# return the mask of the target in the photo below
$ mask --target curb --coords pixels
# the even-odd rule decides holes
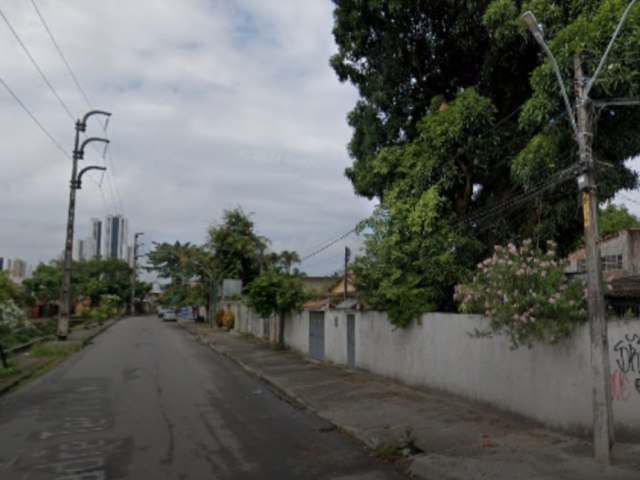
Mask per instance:
[[[369,450],[374,451],[377,447],[371,444],[356,431],[352,429],[348,429],[328,418],[319,410],[291,391],[275,382],[262,373],[257,371],[230,353],[219,348],[212,342],[197,336],[197,334],[191,331],[188,326],[181,324],[179,325],[196,339],[200,343],[209,347],[217,353],[233,362],[253,377],[265,383],[268,387],[276,396],[297,408],[304,409],[315,415],[340,431],[350,436],[360,442]]]

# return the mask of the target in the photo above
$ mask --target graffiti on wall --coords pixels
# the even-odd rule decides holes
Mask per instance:
[[[633,393],[640,395],[640,335],[636,334],[626,334],[623,339],[614,344],[613,349],[615,365],[610,377],[611,383],[612,399],[615,401],[627,402]]]

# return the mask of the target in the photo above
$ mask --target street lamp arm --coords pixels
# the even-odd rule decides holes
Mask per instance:
[[[79,152],[83,152],[86,145],[92,142],[97,141],[106,143],[110,143],[110,140],[108,139],[97,137],[91,137],[85,140],[84,140],[80,147]]]
[[[74,183],[74,188],[80,189],[81,187],[82,177],[84,173],[90,170],[98,170],[105,171],[107,167],[97,166],[89,166],[84,168],[78,173],[78,174],[76,179]]]
[[[559,84],[562,96],[572,129],[576,138],[579,143],[583,141],[579,134],[579,132],[571,106],[558,65],[553,54],[544,40],[543,34],[532,11],[526,11],[522,16],[523,19],[536,40],[542,48],[549,59],[552,65],[553,70]]]
[[[106,111],[100,110],[93,110],[88,112],[84,115],[84,116],[81,122],[82,125],[86,125],[86,123],[89,117],[96,114],[103,115],[109,117],[111,116],[111,113]]]
[[[588,98],[591,89],[593,85],[604,65],[616,39],[631,9],[635,5],[636,0],[632,0],[629,4],[625,10],[621,19],[618,24],[610,41],[601,59],[597,68],[593,75],[589,80],[584,89],[583,94],[584,98]]]

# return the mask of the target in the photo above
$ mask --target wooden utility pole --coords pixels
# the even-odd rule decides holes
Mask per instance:
[[[592,150],[591,112],[592,106],[584,89],[586,83],[583,75],[580,55],[574,55],[575,86],[577,117],[578,137],[580,160],[583,171],[578,183],[582,193],[587,275],[587,298],[590,329],[593,406],[593,431],[595,460],[600,463],[610,463],[610,453],[614,440],[611,394],[608,337],[605,309],[598,223],[598,207]]]

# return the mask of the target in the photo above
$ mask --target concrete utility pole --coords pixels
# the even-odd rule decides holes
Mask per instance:
[[[137,269],[138,247],[138,238],[144,234],[143,232],[137,232],[134,236],[133,264],[132,267],[132,285],[131,292],[130,313],[132,316],[135,315],[135,287],[137,276]]]
[[[607,464],[611,462],[611,450],[614,440],[613,415],[612,410],[607,322],[606,323],[598,222],[598,204],[592,152],[593,134],[591,128],[592,117],[591,112],[594,104],[599,106],[612,105],[635,105],[640,104],[639,98],[627,99],[613,99],[609,102],[600,100],[593,102],[589,96],[592,87],[602,69],[625,20],[636,1],[632,0],[626,8],[592,77],[587,79],[583,74],[580,56],[574,55],[574,88],[576,100],[576,119],[571,107],[556,60],[544,40],[543,32],[532,12],[528,11],[523,14],[523,18],[536,40],[541,46],[550,60],[559,85],[572,128],[578,145],[581,173],[578,178],[578,186],[582,193],[584,227],[587,271],[587,298],[590,327],[593,405],[593,423],[594,457],[597,462]]]
[[[87,144],[97,141],[109,143],[109,139],[94,137],[88,138],[80,145],[80,132],[86,131],[86,123],[88,118],[93,115],[98,114],[110,116],[110,113],[98,110],[92,110],[86,114],[81,120],[77,120],[75,127],[76,131],[72,161],[72,167],[66,236],[64,254],[63,274],[57,331],[57,338],[64,341],[67,337],[69,329],[70,304],[71,300],[70,295],[71,281],[72,253],[74,230],[76,191],[81,188],[81,176],[87,171],[92,169],[101,170],[105,170],[105,167],[86,167],[78,174],[78,161],[84,158],[84,149]]]
[[[575,89],[577,108],[577,122],[579,138],[580,161],[583,171],[577,180],[582,193],[588,294],[587,298],[590,326],[593,409],[593,433],[595,459],[600,463],[610,463],[610,450],[614,442],[613,419],[611,399],[610,373],[607,323],[606,323],[598,222],[598,205],[594,172],[594,163],[592,154],[591,107],[588,97],[584,95],[584,79],[579,55],[574,55]]]

